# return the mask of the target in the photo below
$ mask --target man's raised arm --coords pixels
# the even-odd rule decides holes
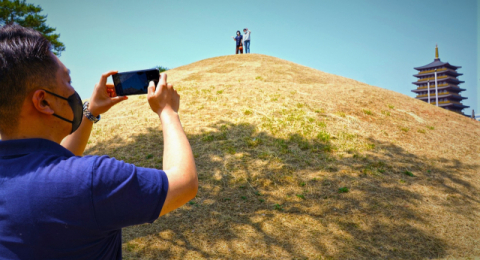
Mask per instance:
[[[163,168],[168,178],[169,186],[167,196],[160,214],[161,216],[183,205],[196,196],[198,189],[198,179],[192,149],[184,132],[178,114],[180,97],[172,85],[167,84],[167,75],[163,72],[156,90],[153,82],[150,82],[147,98],[151,108],[160,118],[162,125],[164,141]]]

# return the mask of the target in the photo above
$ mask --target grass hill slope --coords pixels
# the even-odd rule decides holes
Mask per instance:
[[[479,123],[462,116],[401,94],[264,55],[251,54],[224,56],[204,60],[168,71],[168,79],[178,90],[181,96],[181,119],[195,154],[200,183],[198,196],[188,204],[150,224],[127,228],[123,234],[124,259],[315,259],[412,259],[480,256],[480,187],[479,174],[480,134]],[[140,166],[161,168],[163,144],[160,121],[148,107],[146,96],[136,96],[112,109],[93,130],[86,154],[105,154]]]

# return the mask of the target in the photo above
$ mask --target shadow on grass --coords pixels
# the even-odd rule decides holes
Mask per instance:
[[[393,144],[365,138],[376,146],[368,151],[351,151],[351,156],[339,156],[334,153],[336,142],[326,135],[308,141],[297,133],[281,139],[262,132],[257,132],[254,125],[219,122],[210,126],[212,131],[188,136],[194,152],[200,183],[197,197],[185,206],[157,220],[154,224],[141,225],[124,229],[124,257],[148,259],[187,258],[235,258],[239,259],[262,258],[307,258],[360,259],[383,258],[408,259],[445,257],[447,249],[456,249],[440,238],[435,233],[434,212],[421,209],[429,201],[438,199],[433,194],[452,195],[450,200],[439,203],[440,212],[464,216],[474,221],[478,204],[477,189],[457,176],[478,169],[478,165],[466,165],[457,160],[439,158],[440,163],[418,157]],[[146,133],[131,137],[135,140],[124,145],[118,136],[89,148],[85,154],[107,154],[118,159],[140,166],[161,168],[162,161],[163,143],[161,131],[151,128]],[[434,187],[435,193],[420,193],[413,186]],[[341,187],[348,187],[348,192],[341,193]]]

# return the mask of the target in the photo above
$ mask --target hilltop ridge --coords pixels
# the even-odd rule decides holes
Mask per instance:
[[[227,258],[231,259],[270,258],[299,258],[364,259],[383,258],[404,259],[462,257],[480,255],[480,250],[476,241],[480,240],[479,163],[480,131],[478,122],[396,92],[362,83],[352,79],[330,74],[266,55],[250,54],[221,56],[200,61],[167,71],[168,79],[181,95],[180,116],[194,153],[199,174],[200,186],[197,197],[187,205],[159,219],[152,225],[145,225],[124,229],[124,258],[156,259],[161,258],[185,259]],[[161,126],[157,116],[151,112],[144,95],[130,98],[104,115],[101,123],[95,126],[85,154],[105,154],[144,167],[162,167],[162,145]]]
[[[463,154],[457,153],[458,158],[472,155],[469,151],[475,150],[479,142],[472,143],[467,137],[472,137],[473,133],[479,133],[478,123],[458,114],[433,106],[399,93],[382,88],[376,87],[347,78],[323,72],[287,61],[261,54],[251,54],[247,55],[231,55],[207,59],[169,71],[170,81],[174,84],[187,85],[200,83],[211,86],[222,85],[243,85],[247,94],[252,96],[256,95],[263,96],[270,94],[282,95],[286,100],[305,103],[324,110],[324,115],[328,115],[338,119],[343,118],[362,125],[352,127],[369,131],[367,133],[383,140],[398,140],[414,145],[416,149],[431,150],[454,149],[456,154],[461,147],[451,147],[452,143],[447,142],[439,144],[433,140],[437,138],[454,139],[467,146]],[[426,135],[419,135],[417,130],[421,130],[427,126],[436,127],[438,131],[432,131]],[[276,104],[267,99],[262,105],[266,108],[265,112],[272,111]],[[244,109],[248,109],[251,104],[242,104]],[[460,125],[466,133],[458,132]],[[372,117],[368,111],[376,114]],[[400,130],[408,127],[409,131]],[[298,94],[296,98],[289,97]]]

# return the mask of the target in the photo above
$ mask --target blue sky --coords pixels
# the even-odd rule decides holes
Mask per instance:
[[[480,0],[407,0],[397,1],[375,0],[301,0],[297,1],[271,0],[238,1],[216,0],[179,0],[175,1],[143,0],[132,1],[120,0],[88,0],[76,1],[44,0],[27,0],[27,2],[40,5],[48,16],[47,23],[56,29],[67,49],[62,54],[61,59],[71,71],[73,85],[84,99],[89,98],[95,84],[102,73],[111,70],[127,71],[151,68],[157,65],[173,68],[211,57],[234,54],[235,44],[231,38],[236,31],[247,27],[252,31],[251,52],[274,56],[326,72],[350,78],[376,86],[402,93],[413,97],[415,67],[426,65],[434,60],[435,43],[439,46],[440,60],[462,67],[459,72],[465,74],[459,78],[465,82],[461,87],[468,90],[461,94],[469,98],[463,103],[471,107],[463,111],[470,115],[472,107],[480,114],[480,107],[477,103],[477,89],[480,83],[479,30]]]

